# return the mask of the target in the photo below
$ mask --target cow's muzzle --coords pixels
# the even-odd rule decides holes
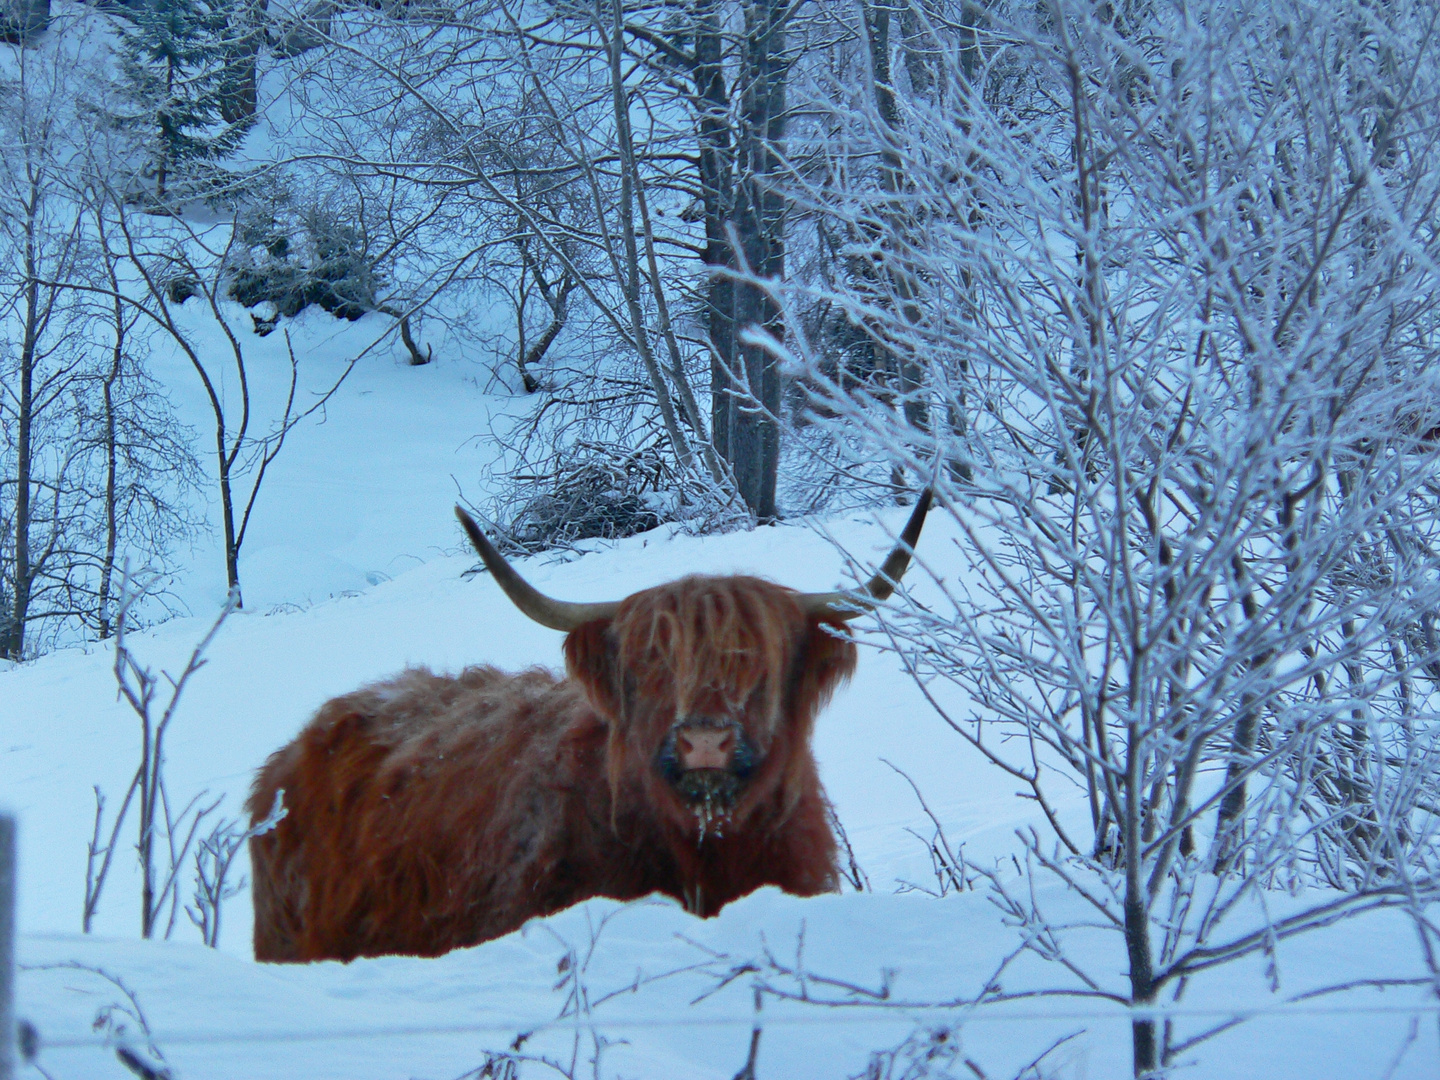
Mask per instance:
[[[657,754],[656,766],[683,800],[695,808],[704,807],[713,814],[726,814],[736,802],[755,766],[755,751],[739,723],[727,718],[687,717],[673,724]]]

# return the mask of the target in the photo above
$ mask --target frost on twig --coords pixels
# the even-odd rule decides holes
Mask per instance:
[[[234,820],[224,820],[198,843],[195,855],[195,885],[192,904],[186,906],[187,916],[200,931],[205,944],[213,948],[218,946],[221,924],[221,915],[224,901],[243,890],[247,883],[244,878],[232,883],[226,880],[232,863],[242,846],[251,839],[270,832],[289,812],[283,804],[284,788],[276,790],[271,810],[263,820],[246,829]]]
[[[124,1067],[144,1080],[173,1080],[174,1075],[156,1039],[137,995],[120,976],[100,967],[72,961],[26,967],[26,971],[71,971],[95,976],[119,993],[120,997],[98,1008],[91,1024],[92,1030],[101,1035]],[[44,1040],[38,1029],[27,1027],[27,1061],[44,1076],[50,1076],[40,1062],[44,1048]]]
[[[846,254],[838,272],[767,283],[787,319],[773,346],[804,384],[815,425],[853,466],[888,461],[899,474],[932,476],[944,552],[923,553],[896,603],[875,614],[873,641],[893,656],[962,745],[1017,782],[1038,823],[1021,837],[1026,868],[982,883],[1031,954],[1047,960],[1056,991],[1080,979],[1139,1008],[1176,1000],[1199,977],[1253,957],[1266,990],[1282,985],[1281,941],[1383,906],[1407,909],[1433,974],[1440,945],[1428,912],[1440,899],[1440,640],[1432,626],[1440,601],[1440,365],[1431,343],[1440,331],[1440,242],[1427,209],[1440,200],[1440,175],[1428,104],[1440,90],[1434,9],[1407,5],[1373,21],[1358,2],[1214,7],[1200,23],[1175,8],[1149,8],[1122,25],[1091,3],[1057,0],[1039,22],[1009,22],[989,8],[972,27],[929,25],[924,4],[901,4],[928,39],[934,82],[885,87],[883,108],[855,108],[848,72],[818,76],[812,93],[828,136],[786,194],[813,213]],[[1035,878],[1074,889],[1105,930],[1111,964],[1086,963],[1068,942],[1085,929],[1051,923]],[[1139,1013],[1132,1027],[1135,1076],[1152,1076],[1202,1033]],[[821,305],[842,314],[872,362],[866,370],[837,353],[806,318]],[[944,888],[956,859],[939,828],[928,845]]]
[[[82,928],[89,933],[113,859],[119,834],[132,803],[139,813],[136,848],[141,872],[141,934],[149,939],[162,925],[165,938],[173,931],[179,906],[178,880],[202,823],[219,808],[223,796],[205,804],[206,792],[200,792],[178,809],[171,804],[165,776],[165,741],[189,679],[207,663],[204,653],[239,602],[239,592],[233,589],[212,625],[192,651],[186,666],[177,678],[164,671],[157,675],[133,656],[128,639],[128,614],[144,591],[126,571],[122,571],[120,601],[116,615],[114,672],[119,696],[128,703],[140,723],[140,759],[105,843],[101,845],[105,799],[96,786],[94,824],[88,850]],[[167,697],[157,718],[162,681],[169,687]]]

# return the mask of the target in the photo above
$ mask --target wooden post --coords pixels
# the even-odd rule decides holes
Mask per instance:
[[[15,925],[17,869],[16,840],[16,823],[12,816],[0,813],[0,1080],[14,1080],[17,1073],[14,993],[15,989]]]

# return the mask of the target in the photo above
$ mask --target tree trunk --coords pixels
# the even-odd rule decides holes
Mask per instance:
[[[18,407],[16,421],[16,489],[13,531],[13,590],[11,608],[0,644],[0,657],[17,660],[23,657],[31,594],[38,567],[32,564],[30,529],[32,487],[35,365],[41,318],[40,291],[37,263],[36,238],[39,192],[32,182],[25,229],[25,309],[17,387]]]
[[[236,609],[244,606],[239,602],[240,590],[240,547],[235,535],[235,498],[230,491],[230,466],[233,460],[233,454],[226,454],[225,437],[225,424],[217,422],[215,430],[216,455],[220,463],[220,517],[225,525],[225,584],[236,596]],[[239,449],[240,439],[236,437],[235,446]]]
[[[256,115],[258,104],[257,57],[265,36],[264,23],[268,0],[256,0],[251,4],[240,6],[227,29],[230,40],[225,71],[219,90],[221,118],[228,124],[245,123]]]
[[[781,0],[760,0],[747,8],[741,93],[740,166],[733,225],[734,239],[748,277],[763,280],[780,280],[784,271],[784,201],[770,183],[779,166],[779,151],[784,137],[786,93],[785,18],[791,8]],[[774,353],[760,345],[737,342],[737,350],[748,389],[748,401],[734,403],[731,425],[730,459],[740,494],[759,521],[774,519],[779,446],[780,376]],[[778,338],[783,332],[776,303],[762,286],[741,280],[734,285],[734,330],[739,337],[747,330],[764,331]]]
[[[1223,876],[1235,869],[1243,846],[1242,826],[1247,799],[1247,775],[1253,767],[1252,757],[1258,736],[1260,703],[1255,693],[1242,693],[1240,712],[1233,729],[1225,781],[1229,789],[1219,806],[1212,848],[1212,872]],[[1233,579],[1241,600],[1241,610],[1247,624],[1253,627],[1261,614],[1254,596],[1249,571],[1242,554],[1236,554],[1232,559]],[[1249,671],[1255,672],[1270,663],[1272,651],[1261,649],[1249,663]]]
[[[734,397],[736,364],[734,317],[734,283],[729,274],[736,266],[727,230],[733,211],[733,151],[728,113],[730,107],[723,67],[723,40],[717,0],[700,0],[696,7],[695,36],[695,87],[701,110],[699,120],[699,175],[707,244],[701,258],[712,274],[706,288],[705,319],[711,358],[711,438],[716,451],[725,461],[732,461],[733,427],[737,409]]]
[[[891,198],[887,214],[889,229],[895,240],[895,249],[885,261],[885,277],[890,299],[909,325],[919,325],[923,314],[917,301],[916,273],[902,256],[917,225],[902,201],[907,182],[900,150],[903,126],[893,86],[890,56],[893,0],[879,0],[864,9],[869,40],[872,84],[877,113],[886,128],[888,145],[882,153],[881,187]],[[930,422],[929,409],[922,395],[922,367],[909,350],[894,354],[877,338],[873,342],[875,351],[896,382],[904,416],[909,426],[928,435]],[[905,37],[907,64],[913,76],[925,75],[927,89],[933,81],[923,63],[909,61],[914,51],[912,39],[920,35],[913,27]],[[903,474],[897,465],[893,478],[897,490],[903,490]]]
[[[423,366],[431,362],[433,358],[433,346],[427,346],[426,352],[422,353],[412,334],[410,317],[407,313],[399,318],[399,330],[402,341],[410,356],[410,366]]]
[[[1142,832],[1144,811],[1144,737],[1138,724],[1132,721],[1129,726],[1126,751],[1126,775],[1123,789],[1125,806],[1122,829],[1125,864],[1124,932],[1129,963],[1130,999],[1132,1005],[1144,1006],[1155,1003],[1156,991],[1150,934],[1149,897],[1145,887]],[[1152,1076],[1159,1063],[1155,1021],[1152,1016],[1132,1020],[1133,1069],[1136,1080]]]
[[[16,452],[16,490],[13,531],[13,588],[4,639],[0,641],[0,657],[15,660],[22,659],[33,575],[30,557],[30,542],[29,529],[31,513],[33,397],[33,368],[34,352],[27,328],[27,341],[22,350],[19,373]],[[27,295],[27,307],[32,302]]]
[[[117,293],[114,303],[115,339],[111,369],[102,386],[105,429],[105,449],[106,471],[104,508],[105,520],[105,544],[97,602],[97,626],[99,639],[105,640],[111,636],[112,630],[109,609],[109,604],[118,539],[116,498],[117,494],[117,435],[114,396],[114,390],[122,369],[124,333],[123,315]]]
[[[532,367],[542,360],[566,323],[568,315],[568,298],[578,283],[576,277],[567,270],[563,271],[559,284],[553,284],[545,278],[542,267],[530,258],[527,245],[521,244],[519,248],[522,259],[522,287],[526,271],[534,278],[537,287],[551,314],[550,321],[535,342],[527,344],[525,337],[523,292],[518,307],[518,320],[517,333],[518,343],[517,362],[526,392],[533,393],[539,389],[539,382],[532,373]]]

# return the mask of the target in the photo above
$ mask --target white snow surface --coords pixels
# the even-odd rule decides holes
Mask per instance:
[[[963,1019],[960,1052],[991,1076],[1013,1077],[1055,1040],[1071,1036],[1046,1062],[1045,1076],[1120,1077],[1130,1073],[1129,1021],[1122,1011],[1077,1001],[1032,1001],[967,1013],[906,1006],[972,994],[1013,946],[984,897],[971,893],[941,900],[880,894],[798,899],[767,888],[702,921],[669,902],[590,901],[501,939],[435,959],[393,957],[303,966],[259,965],[196,945],[39,934],[23,939],[21,1009],[44,1025],[47,1036],[81,1045],[49,1048],[42,1055],[57,1077],[127,1077],[89,1029],[97,1010],[122,998],[114,984],[95,972],[59,966],[75,960],[120,977],[141,1002],[156,1043],[179,1077],[232,1078],[459,1078],[530,1031],[520,1050],[568,1065],[578,1038],[582,1076],[590,1076],[595,1035],[609,1042],[597,1071],[600,1076],[730,1080],[746,1060],[752,1020],[752,992],[744,976],[713,992],[735,968],[770,951],[778,962],[875,989],[889,968],[894,1008],[765,1002],[756,1075],[775,1079],[861,1075],[872,1049],[896,1045],[915,1028]],[[1189,1055],[1178,1076],[1336,1078],[1434,1076],[1433,1028],[1411,1045],[1408,1018],[1394,1012],[1356,1013],[1357,1007],[1401,1005],[1401,996],[1358,992],[1320,1012],[1256,1016]],[[1408,931],[1400,917],[1359,920],[1322,945],[1284,951],[1285,985],[1295,990],[1378,969]],[[1272,1005],[1257,967],[1249,966],[1242,986],[1213,984],[1195,995],[1181,1025],[1197,1031],[1222,1020],[1234,1009]],[[591,1002],[581,1019],[556,1019],[578,982]],[[1103,951],[1092,940],[1074,952],[1077,960],[1103,966]],[[810,995],[825,1000],[854,998],[833,986],[812,981]],[[1082,914],[1058,894],[1043,897],[1057,914]],[[1019,980],[1045,981],[1037,960],[1024,966]],[[558,1072],[535,1062],[522,1075],[555,1076]]]
[[[1085,997],[1037,998],[964,1012],[920,1007],[975,996],[1020,940],[982,893],[895,895],[902,880],[933,886],[923,816],[908,783],[886,761],[909,774],[971,861],[1008,863],[1016,828],[1038,821],[1034,807],[948,731],[892,656],[863,649],[859,673],[821,717],[815,743],[824,782],[875,891],[802,900],[768,888],[702,921],[665,899],[626,905],[600,899],[532,923],[517,934],[433,960],[397,957],[303,966],[256,965],[249,957],[249,894],[228,901],[219,950],[204,949],[182,912],[169,941],[140,941],[132,815],[90,936],[79,934],[94,786],[117,806],[137,762],[138,724],[116,696],[110,648],[92,644],[0,670],[0,797],[20,818],[19,1011],[41,1034],[40,1064],[54,1080],[131,1076],[114,1055],[116,1041],[153,1058],[152,1041],[178,1078],[451,1078],[466,1075],[529,1031],[518,1052],[568,1064],[578,1045],[577,1077],[733,1078],[751,1045],[753,971],[775,965],[806,973],[799,979],[770,972],[771,984],[842,1005],[766,1000],[756,1073],[761,1080],[861,1075],[872,1051],[895,1046],[918,1028],[965,1021],[958,1035],[932,1047],[951,1071],[902,1075],[1014,1076],[1058,1039],[1070,1037],[1042,1062],[1041,1075],[1111,1077],[1130,1073],[1130,1019],[1116,1006]],[[247,608],[227,621],[188,688],[169,737],[166,770],[171,797],[224,796],[221,811],[236,816],[254,770],[328,698],[415,664],[452,672],[471,662],[560,667],[560,636],[521,617],[464,550],[450,511],[460,485],[474,498],[491,419],[519,406],[511,397],[487,395],[488,371],[454,358],[411,369],[385,346],[366,356],[324,413],[295,431],[265,482],[241,561]],[[1435,1013],[1407,1014],[1419,991],[1359,989],[1281,1009],[1283,1000],[1346,980],[1423,975],[1415,935],[1400,914],[1376,914],[1277,944],[1273,953],[1196,978],[1176,1024],[1196,1034],[1241,1009],[1260,1013],[1189,1052],[1178,1075],[1285,1078],[1420,1077],[1440,1073]],[[518,563],[539,589],[575,600],[609,599],[692,572],[754,571],[806,590],[853,583],[838,546],[872,567],[907,514],[898,508],[700,539],[667,527],[565,560],[549,555]],[[131,636],[133,653],[152,669],[179,673],[225,595],[218,541],[199,543],[173,591],[194,613]],[[314,387],[386,330],[369,317],[351,326],[312,312],[291,324],[306,381]],[[1125,992],[1124,946],[1114,933],[1077,929],[1066,938],[1071,954],[1107,991]],[[203,447],[206,416],[193,379],[179,362],[157,355],[156,366]],[[1004,972],[1006,991],[1077,985],[1059,966],[1029,955]],[[260,398],[274,397],[288,371],[279,334],[254,345]],[[1040,883],[1037,900],[1056,922],[1094,923],[1096,914],[1062,886]],[[931,566],[942,567],[952,534],[936,519],[921,545]],[[1308,899],[1266,896],[1272,918]],[[554,1067],[530,1061],[520,1076],[558,1076]],[[884,1007],[844,984],[889,992]],[[139,1007],[151,1039],[123,1009]],[[1077,792],[1061,813],[1083,815]],[[596,1037],[607,1047],[592,1067]]]

